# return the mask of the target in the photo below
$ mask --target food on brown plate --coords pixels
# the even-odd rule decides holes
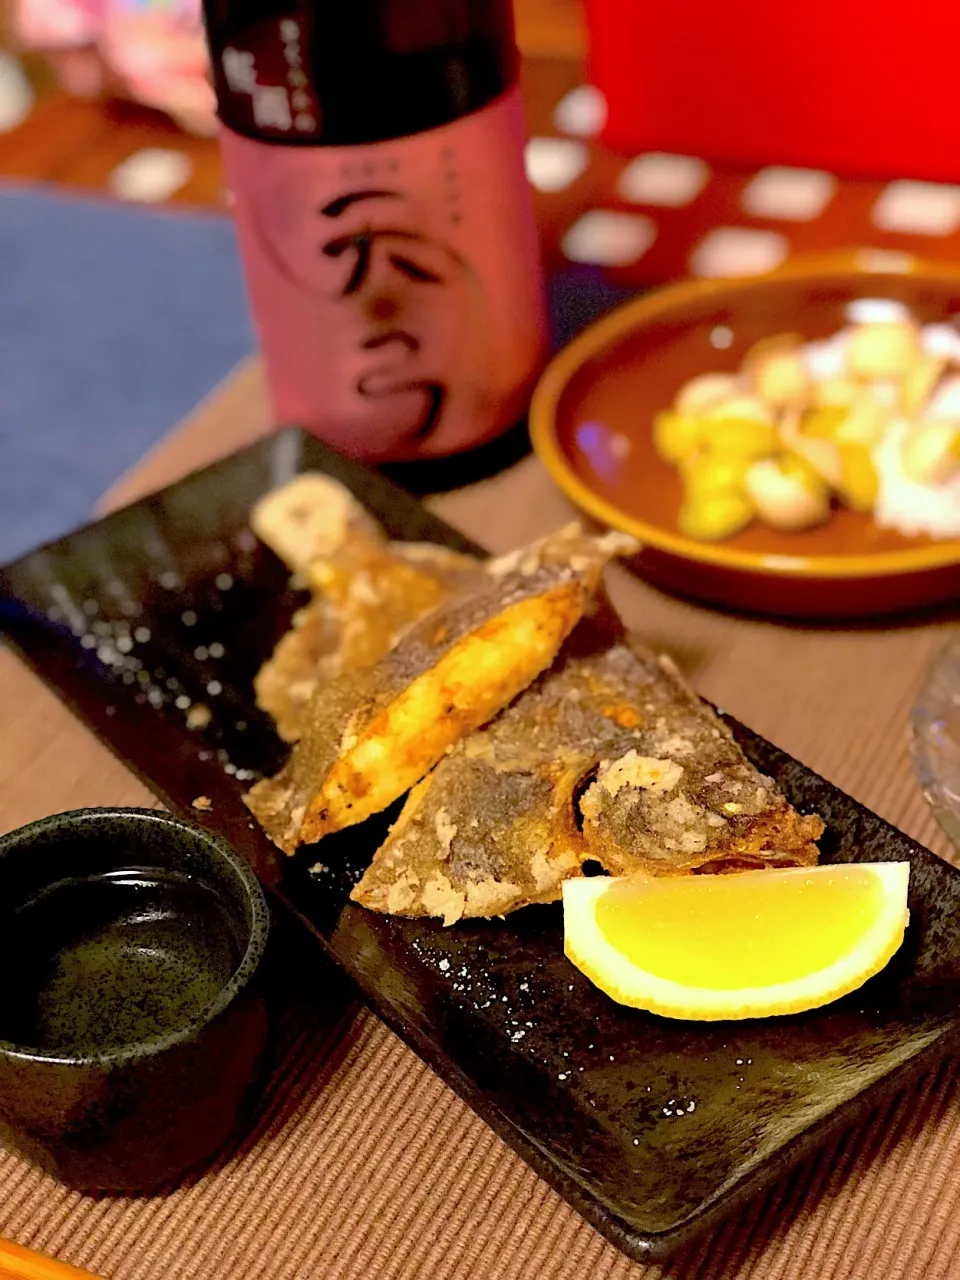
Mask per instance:
[[[671,409],[656,416],[653,441],[661,457],[680,472],[684,495],[678,522],[681,531],[699,540],[719,540],[735,534],[756,519],[777,529],[800,531],[828,521],[835,503],[872,516],[876,524],[910,535],[960,536],[960,337],[950,325],[918,325],[900,304],[879,302],[881,316],[850,326],[823,342],[803,343],[797,335],[781,334],[754,344],[735,373],[705,373],[681,386]]]
[[[403,629],[483,572],[477,559],[441,547],[391,542],[362,528],[328,552],[311,560],[303,567],[317,596],[295,616],[293,628],[281,638],[270,660],[262,667],[255,680],[256,703],[274,719],[281,738],[291,743],[300,737],[304,712],[316,688],[328,685],[341,672],[373,664],[390,649]]]
[[[612,557],[635,550],[635,540],[616,533],[592,538],[573,525],[521,550],[485,563],[475,582],[408,627],[394,645],[375,665],[348,671],[317,692],[306,711],[302,735],[277,778],[260,781],[246,797],[250,809],[276,844],[287,852],[376,814],[417,783],[460,738],[489,720],[551,664],[569,632],[593,603],[603,570]]]
[[[583,861],[593,858],[615,876],[636,872],[669,875],[808,865],[816,862],[821,819],[797,815],[772,783],[749,764],[724,724],[685,684],[670,662],[585,620],[574,632],[554,666],[487,726],[465,737],[411,793],[396,824],[351,896],[363,906],[392,914],[442,917],[447,925],[462,917],[501,915],[528,904],[559,899],[563,880],[580,874]]]

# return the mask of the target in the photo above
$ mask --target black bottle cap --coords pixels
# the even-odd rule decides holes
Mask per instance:
[[[299,6],[287,0],[205,0],[205,17],[221,121],[238,134],[294,145],[357,145],[404,136],[446,124],[483,107],[516,82],[518,68],[511,0],[320,0]]]

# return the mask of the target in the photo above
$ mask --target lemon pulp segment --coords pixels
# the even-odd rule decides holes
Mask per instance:
[[[837,963],[876,922],[884,903],[883,882],[867,870],[848,865],[812,875],[804,869],[784,880],[762,870],[727,876],[650,879],[615,883],[597,900],[596,915],[599,928],[610,944],[634,965],[648,973],[690,986],[729,990],[788,982]],[[744,880],[751,881],[748,904],[744,902]]]
[[[738,1019],[794,1013],[824,1005],[856,989],[885,966],[901,945],[910,915],[907,906],[910,864],[904,861],[753,871],[714,877],[596,877],[567,880],[563,885],[565,955],[593,982],[616,1002],[670,1017],[698,1020]]]

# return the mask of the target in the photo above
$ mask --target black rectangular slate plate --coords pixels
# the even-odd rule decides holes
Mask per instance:
[[[284,860],[254,826],[240,798],[252,774],[274,770],[284,749],[253,702],[251,680],[302,599],[289,585],[287,572],[248,530],[247,515],[256,498],[302,469],[324,470],[344,481],[396,538],[435,541],[460,549],[480,551],[383,478],[336,456],[307,435],[288,430],[21,560],[0,572],[0,625],[19,654],[168,806],[223,833],[253,864],[264,882],[309,925],[324,950],[354,979],[372,1008],[519,1153],[603,1234],[634,1259],[663,1258],[728,1213],[814,1148],[959,1044],[960,874],[769,743],[729,721],[750,760],[773,777],[800,811],[819,810],[826,822],[824,860],[907,859],[912,863],[909,928],[904,946],[887,969],[858,992],[821,1011],[779,1019],[700,1025],[660,1019],[614,1005],[564,959],[560,906],[530,907],[502,921],[440,925],[380,917],[346,901],[382,833],[367,824]],[[188,708],[199,703],[214,713],[205,729],[187,728]],[[190,807],[200,794],[213,800],[206,816]]]

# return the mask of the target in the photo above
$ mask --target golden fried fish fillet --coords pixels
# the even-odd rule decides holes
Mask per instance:
[[[298,475],[264,495],[252,508],[250,520],[252,531],[289,567],[309,580],[311,564],[316,560],[332,556],[358,534],[384,543],[385,535],[375,520],[342,483],[323,473],[307,472]]]
[[[422,778],[457,740],[493,717],[553,661],[565,638],[594,601],[603,569],[613,556],[634,551],[635,541],[617,533],[592,538],[573,525],[528,548],[486,563],[474,587],[461,591],[403,632],[395,646],[375,665],[344,673],[326,688],[318,690],[308,710],[304,732],[279,776],[259,782],[246,797],[248,806],[276,844],[287,852],[380,812]]]
[[[580,874],[582,841],[576,825],[575,788],[607,746],[620,742],[620,726],[597,715],[585,726],[579,702],[585,664],[598,661],[611,636],[594,617],[581,622],[566,643],[556,664],[488,725],[462,739],[411,792],[396,823],[351,897],[366,907],[389,914],[442,917],[446,925],[462,918],[502,915],[528,904],[558,900],[563,879]]]
[[[489,725],[465,738],[410,795],[398,821],[351,896],[363,906],[390,914],[441,916],[447,925],[462,917],[501,915],[530,903],[557,900],[563,879],[580,874],[583,860],[594,858],[615,875],[641,870],[658,874],[813,863],[818,855],[813,841],[824,827],[818,818],[796,815],[771,782],[751,767],[720,720],[686,686],[671,665],[630,642],[600,637],[593,620],[585,620],[574,632],[554,666]]]
[[[293,629],[282,636],[271,657],[258,672],[254,684],[257,704],[274,719],[280,737],[292,743],[301,736],[304,714],[316,689],[330,683],[339,673],[374,663],[390,649],[403,629],[483,573],[480,560],[441,547],[424,544],[388,543],[359,530],[328,556],[314,559],[309,566],[311,583],[322,593],[295,617]]]

